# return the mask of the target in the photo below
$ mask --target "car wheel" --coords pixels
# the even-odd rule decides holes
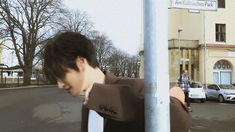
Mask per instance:
[[[202,99],[200,100],[202,104],[203,103],[205,102],[205,99]]]
[[[219,99],[218,97],[220,103],[223,103],[224,101],[224,97],[221,95],[219,95]]]

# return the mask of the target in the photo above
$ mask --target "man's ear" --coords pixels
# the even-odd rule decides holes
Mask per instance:
[[[85,58],[81,57],[77,57],[76,62],[76,64],[79,70],[81,71],[85,71],[85,67],[87,63],[87,60]]]

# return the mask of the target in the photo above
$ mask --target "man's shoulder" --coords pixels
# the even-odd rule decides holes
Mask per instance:
[[[129,89],[131,91],[134,93],[139,94],[137,95],[142,94],[143,94],[144,90],[144,79],[137,78],[121,77],[117,77],[112,74],[108,73],[106,73],[105,85],[111,87],[115,87],[121,89],[125,89],[125,91]]]
[[[119,80],[121,82],[134,83],[144,83],[144,79],[136,78],[132,78],[124,77]]]
[[[134,78],[122,78],[116,82],[116,84],[123,85],[127,85],[131,87],[139,88],[143,88],[144,86],[144,79]]]
[[[134,83],[140,84],[144,84],[144,79],[137,78],[123,77],[117,77],[111,73],[106,73],[105,83],[108,84],[136,84]]]
[[[171,123],[171,129],[174,131],[181,132],[181,131],[185,132],[189,130],[191,127],[191,116],[188,110],[187,109],[186,105],[182,104],[182,102],[176,98],[175,97],[171,97],[170,100],[171,101],[170,104]]]

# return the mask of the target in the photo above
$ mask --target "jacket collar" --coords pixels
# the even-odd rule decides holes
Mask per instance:
[[[105,74],[105,84],[111,84],[121,79],[117,77],[113,74],[108,72]]]

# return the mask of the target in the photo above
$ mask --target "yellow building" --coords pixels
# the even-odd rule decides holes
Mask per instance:
[[[168,31],[169,53],[169,65],[170,83],[175,83],[183,69],[187,69],[190,75],[191,79],[195,81],[199,81],[204,84],[218,83],[219,84],[229,84],[235,82],[235,23],[235,15],[233,15],[235,11],[235,0],[218,0],[218,7],[217,11],[199,11],[183,9],[168,9],[169,23]],[[140,77],[144,78],[143,65],[144,60],[143,39],[140,45],[142,45],[140,54],[141,58]]]
[[[170,82],[174,82],[178,80],[177,79],[183,68],[188,70],[192,80],[199,81],[205,84],[216,83],[223,84],[229,84],[235,82],[235,36],[235,15],[233,15],[235,11],[235,0],[218,0],[218,7],[217,11],[191,11],[184,9],[169,9],[169,36],[168,34],[169,42],[169,64]]]

